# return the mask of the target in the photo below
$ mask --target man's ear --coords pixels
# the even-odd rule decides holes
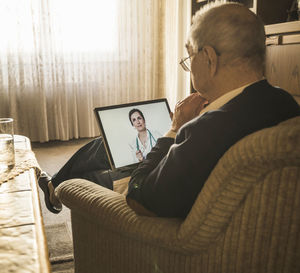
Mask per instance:
[[[218,66],[218,56],[214,48],[210,46],[205,46],[203,49],[204,52],[206,56],[207,60],[207,65],[209,66],[210,74],[211,77],[214,77],[215,73],[216,74]]]

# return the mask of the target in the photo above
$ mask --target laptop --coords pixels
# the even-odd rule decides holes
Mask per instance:
[[[160,99],[116,105],[101,107],[96,107],[94,110],[110,164],[112,170],[131,171],[137,167],[139,163],[143,161],[152,148],[156,143],[158,138],[163,136],[171,127],[170,108],[166,98]]]

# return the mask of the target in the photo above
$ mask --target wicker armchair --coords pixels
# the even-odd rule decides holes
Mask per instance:
[[[128,207],[124,196],[84,180],[76,179],[66,181],[58,187],[57,192],[63,203],[71,209],[75,264],[75,272],[134,273],[161,272],[165,273],[208,272],[227,273],[265,272],[300,272],[300,117],[296,117],[271,128],[264,129],[246,137],[230,148],[220,160],[208,179],[186,219],[164,218],[139,216]]]

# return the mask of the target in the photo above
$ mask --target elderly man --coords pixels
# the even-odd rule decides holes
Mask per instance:
[[[181,64],[186,71],[190,72],[193,85],[198,92],[179,102],[176,106],[171,130],[166,137],[159,139],[155,147],[148,155],[146,159],[131,175],[127,197],[128,204],[137,211],[145,214],[172,217],[185,217],[190,210],[196,198],[212,170],[220,158],[232,145],[245,136],[263,128],[273,126],[282,121],[300,114],[299,107],[290,95],[281,89],[273,87],[263,78],[265,50],[265,39],[264,26],[257,16],[242,5],[234,3],[214,3],[207,5],[196,13],[193,20],[187,45],[188,57],[182,60]],[[203,98],[208,101],[209,105],[203,109],[205,102]]]
[[[184,59],[180,63],[185,71],[190,72],[193,86],[198,92],[191,95],[176,105],[170,130],[164,137],[158,139],[156,144],[146,158],[132,174],[128,187],[127,199],[128,205],[138,213],[146,215],[153,215],[171,217],[185,217],[189,212],[196,198],[212,170],[224,153],[236,142],[247,135],[264,128],[276,125],[280,122],[300,114],[300,107],[289,94],[283,90],[272,86],[263,78],[265,51],[265,39],[264,26],[257,16],[244,6],[236,3],[229,3],[217,2],[207,5],[196,13],[193,20],[187,44],[188,57]],[[54,189],[63,179],[73,178],[69,176],[64,176],[58,181],[51,181],[48,185],[38,182],[45,193],[45,199],[50,208],[59,207],[59,201],[55,198]],[[122,179],[126,183],[130,179]]]

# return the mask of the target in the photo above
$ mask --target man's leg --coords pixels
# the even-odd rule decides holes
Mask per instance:
[[[107,188],[113,190],[115,189],[114,181],[117,180],[123,179],[124,177],[128,178],[128,175],[132,172],[128,171],[124,172],[124,171],[115,170],[115,171],[108,170],[106,171],[96,171],[88,172],[83,174],[82,173],[80,178],[82,178]],[[47,206],[48,210],[54,213],[59,213],[62,209],[62,205],[59,199],[56,197],[55,192],[55,188],[53,185],[51,180],[47,182],[43,183],[39,180],[39,184],[44,193],[46,208]]]
[[[93,140],[78,150],[57,173],[52,178],[45,173],[41,176],[38,182],[40,187],[44,193],[44,197],[46,205],[49,210],[54,213],[58,213],[62,210],[62,205],[56,197],[54,193],[54,189],[62,182],[69,179],[76,178],[83,178],[91,181],[106,187],[112,189],[112,182],[109,176],[109,173],[105,173],[110,167],[102,139],[101,137],[100,137]]]
[[[82,147],[77,151],[57,173],[53,176],[51,180],[54,187],[56,187],[63,181],[74,178],[82,178],[87,179],[96,183],[99,179],[99,174],[103,171],[110,169],[109,163],[105,149],[104,144],[101,137],[100,137],[93,140]]]

